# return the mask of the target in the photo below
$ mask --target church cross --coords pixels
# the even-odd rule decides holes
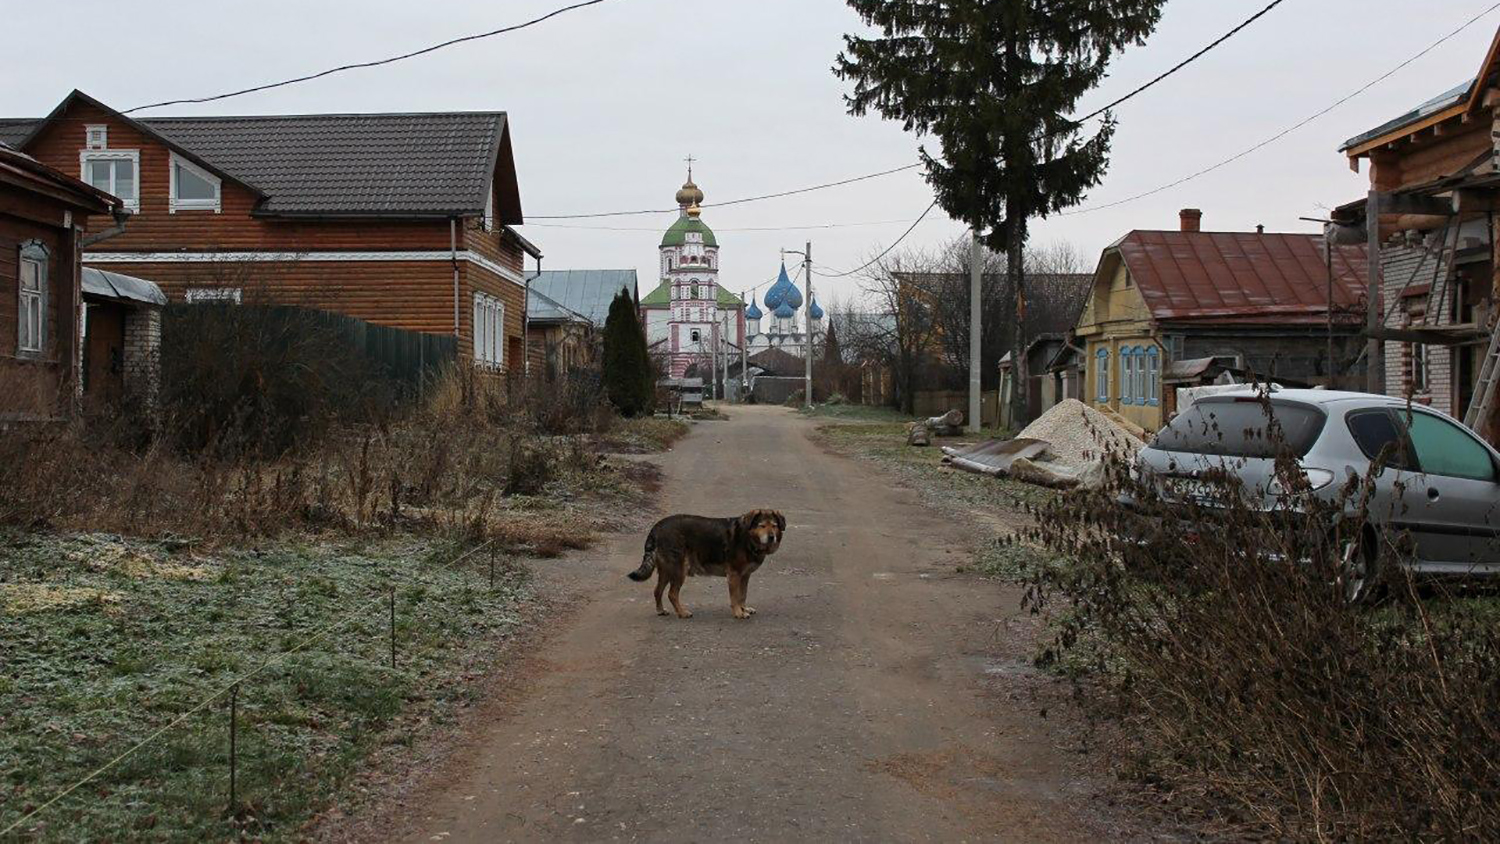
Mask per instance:
[[[696,160],[690,153],[685,160],[687,164],[688,168],[688,178],[691,182],[692,174],[692,163]]]

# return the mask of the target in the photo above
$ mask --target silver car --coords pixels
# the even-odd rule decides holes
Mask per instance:
[[[1173,418],[1137,456],[1136,473],[1154,480],[1165,496],[1208,504],[1224,492],[1203,479],[1219,469],[1239,479],[1254,505],[1266,510],[1283,508],[1290,497],[1278,481],[1274,459],[1278,447],[1266,435],[1269,418],[1274,418],[1282,442],[1296,459],[1314,496],[1349,510],[1343,491],[1351,477],[1368,486],[1368,520],[1372,525],[1361,541],[1348,541],[1343,549],[1346,595],[1353,601],[1365,600],[1372,591],[1377,561],[1393,556],[1401,566],[1418,575],[1488,576],[1500,574],[1500,453],[1463,425],[1443,413],[1393,397],[1343,391],[1284,389],[1261,393],[1249,389],[1202,398]],[[1381,554],[1395,548],[1380,536],[1404,535],[1401,555]]]

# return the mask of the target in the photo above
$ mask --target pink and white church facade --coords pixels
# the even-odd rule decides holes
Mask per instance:
[[[659,247],[661,284],[640,301],[651,351],[665,358],[670,377],[679,378],[696,365],[706,377],[709,366],[724,366],[723,356],[728,355],[732,364],[737,363],[746,337],[745,302],[719,285],[719,247],[713,231],[701,220],[702,191],[693,183],[690,169],[687,181],[676,195],[680,215],[665,233]]]

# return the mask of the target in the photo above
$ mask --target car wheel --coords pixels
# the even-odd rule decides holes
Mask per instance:
[[[1351,605],[1367,605],[1373,603],[1379,592],[1381,555],[1378,538],[1363,532],[1356,536],[1343,539],[1339,547],[1338,582],[1343,592],[1344,600]]]

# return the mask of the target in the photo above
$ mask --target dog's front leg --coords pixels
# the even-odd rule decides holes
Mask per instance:
[[[756,609],[746,604],[748,597],[748,586],[750,579],[750,573],[747,572],[741,576],[739,595],[739,602],[742,610],[748,615],[755,615]]]
[[[750,614],[743,605],[745,590],[744,578],[741,574],[731,569],[727,574],[728,586],[729,590],[732,615],[738,619],[749,619]]]

